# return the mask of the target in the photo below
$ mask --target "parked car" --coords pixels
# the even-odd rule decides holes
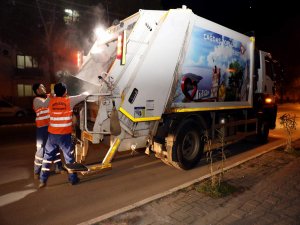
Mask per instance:
[[[0,117],[18,117],[20,118],[26,116],[28,114],[26,109],[20,107],[12,104],[4,100],[0,99]]]

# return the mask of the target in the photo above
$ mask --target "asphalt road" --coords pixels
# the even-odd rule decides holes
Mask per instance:
[[[33,181],[33,162],[35,150],[35,130],[31,123],[26,125],[0,126],[0,154],[0,224],[10,225],[27,224],[33,225],[38,224],[48,225],[63,224],[78,224],[123,208],[169,191],[181,185],[191,182],[210,173],[204,157],[196,168],[188,171],[180,171],[166,165],[152,155],[148,157],[141,152],[136,152],[133,157],[129,154],[125,155],[117,155],[113,162],[113,169],[102,173],[88,176],[81,176],[81,184],[74,186],[69,186],[66,175],[52,175],[49,179],[47,188],[41,190],[37,189],[38,181]],[[241,161],[250,158],[254,155],[261,154],[268,150],[284,143],[283,132],[279,125],[276,130],[272,131],[267,145],[257,146],[251,139],[232,146],[226,150],[227,159],[226,166],[233,166]],[[300,105],[282,105],[279,110],[279,116],[285,113],[294,113],[299,115]],[[101,149],[92,147],[91,152],[94,156],[101,155]],[[298,129],[294,136],[300,136]]]

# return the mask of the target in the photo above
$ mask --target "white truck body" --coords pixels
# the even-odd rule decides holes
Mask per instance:
[[[88,150],[88,140],[95,144],[109,139],[111,144],[106,157],[98,168],[108,168],[115,152],[145,147],[155,152],[156,156],[178,168],[189,169],[197,163],[204,148],[205,143],[202,139],[204,131],[209,131],[209,138],[215,139],[215,131],[220,124],[217,120],[234,121],[228,127],[237,126],[247,134],[258,132],[258,125],[264,131],[262,126],[258,119],[257,113],[265,108],[275,108],[274,97],[268,107],[261,107],[253,113],[253,109],[257,107],[256,93],[260,96],[266,94],[273,96],[274,81],[265,75],[264,61],[260,61],[260,66],[256,71],[254,61],[255,54],[254,47],[254,38],[242,34],[195,15],[190,9],[183,8],[166,11],[142,10],[108,29],[106,34],[100,37],[95,43],[86,57],[80,71],[75,77],[81,80],[84,85],[79,88],[75,88],[77,92],[84,90],[90,91],[91,95],[88,98],[79,116],[81,133],[78,138],[77,151],[77,161],[83,162]],[[175,146],[183,136],[181,129],[185,129],[184,133],[190,134],[190,138],[199,138],[193,145],[192,156],[185,156],[184,149],[180,150]],[[117,122],[112,120],[112,115],[115,110],[112,103],[115,103],[121,128],[119,134],[112,134],[111,129]],[[117,58],[118,37],[121,33],[123,37],[123,58],[124,62]],[[257,126],[249,133],[246,126],[252,122]],[[235,127],[231,133],[233,138],[238,132]],[[72,86],[73,78],[66,81],[68,86]],[[259,52],[264,58],[267,53]],[[248,114],[252,115],[249,122]],[[190,129],[194,122],[195,127]]]

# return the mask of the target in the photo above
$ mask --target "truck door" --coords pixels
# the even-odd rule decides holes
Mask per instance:
[[[274,95],[275,93],[275,76],[273,68],[273,63],[271,58],[267,55],[265,57],[265,77],[264,82],[263,93],[267,94],[271,94]]]

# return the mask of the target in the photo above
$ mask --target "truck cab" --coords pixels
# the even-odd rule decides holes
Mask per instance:
[[[257,77],[255,84],[256,84],[256,88],[254,91],[254,104],[257,108],[258,112],[261,112],[261,114],[265,115],[265,120],[267,120],[269,128],[274,129],[276,125],[277,106],[276,93],[276,82],[280,76],[278,72],[278,61],[274,60],[271,54],[267,52],[260,50],[255,50],[255,69]]]

